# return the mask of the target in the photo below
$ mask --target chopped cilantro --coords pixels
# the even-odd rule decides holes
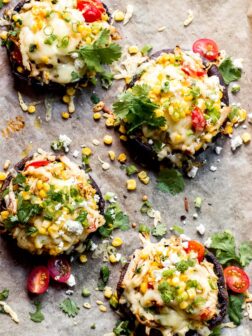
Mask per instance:
[[[26,179],[26,177],[20,173],[19,172],[13,180],[13,184],[16,184],[22,187],[26,186],[25,185]]]
[[[229,57],[225,59],[224,59],[220,65],[219,67],[219,71],[220,71],[223,77],[225,83],[228,84],[233,81],[235,81],[241,78],[242,70],[239,68],[235,67],[231,58]]]
[[[7,299],[9,295],[9,289],[4,288],[2,292],[0,292],[0,301],[3,301]]]
[[[62,311],[70,317],[75,317],[78,313],[80,308],[78,306],[74,301],[69,298],[66,298],[59,306]]]
[[[113,105],[114,112],[121,121],[126,119],[127,131],[129,133],[131,133],[140,127],[144,125],[152,129],[156,129],[165,125],[166,121],[164,117],[156,117],[155,111],[159,106],[153,103],[148,96],[150,89],[147,85],[135,85],[129,92],[129,90],[121,94],[118,99]]]
[[[97,104],[101,101],[97,94],[93,93],[90,98],[92,103],[95,104]]]
[[[134,165],[130,165],[126,167],[126,172],[127,176],[130,176],[135,174],[138,173],[138,168]]]
[[[157,226],[153,228],[151,232],[153,236],[160,237],[164,236],[167,232],[167,228],[166,224],[158,223],[160,224],[155,225]]]
[[[129,229],[129,220],[128,215],[123,212],[120,207],[118,203],[113,203],[108,206],[105,212],[104,216],[106,221],[105,225],[104,225],[99,228],[99,232],[103,237],[107,237],[111,234],[114,229],[120,229],[123,231],[125,231]]]
[[[140,233],[145,233],[149,234],[151,230],[150,229],[150,228],[143,224],[140,224],[138,230]]]
[[[142,49],[141,50],[142,55],[144,56],[148,55],[152,50],[154,48],[150,45],[144,45]]]
[[[41,311],[41,303],[39,302],[34,302],[34,304],[36,308],[35,312],[31,313],[31,312],[29,313],[30,317],[30,318],[33,322],[38,323],[42,322],[44,320],[44,316],[42,312]]]
[[[183,234],[184,233],[184,229],[177,225],[173,225],[171,229],[173,230],[171,231],[174,231],[179,234]]]
[[[73,72],[72,70],[71,75],[72,82],[76,81],[80,79],[80,77],[78,73],[74,71]]]
[[[110,271],[108,267],[109,266],[103,265],[100,270],[100,278],[98,282],[98,289],[102,291],[104,289],[108,282],[110,274]]]
[[[194,261],[189,259],[190,260],[185,261],[187,260],[183,260],[179,262],[175,265],[177,270],[181,272],[182,273],[188,270],[189,267],[193,267],[195,264],[195,262]]]
[[[17,213],[18,221],[22,224],[27,224],[32,217],[41,213],[42,212],[42,208],[37,204],[33,204],[29,201],[28,200],[24,200],[20,194],[18,197]]]
[[[183,177],[181,173],[177,170],[176,169],[164,168],[159,174],[157,178],[157,188],[162,191],[167,193],[171,193],[173,195],[183,191],[185,186]]]
[[[30,44],[29,48],[29,52],[32,53],[37,49],[37,45],[35,44]]]
[[[221,336],[221,330],[220,326],[215,326],[217,327],[213,328],[211,334],[208,336]]]
[[[141,209],[140,207],[140,211],[142,214],[146,214],[148,211],[152,209],[152,206],[150,202],[148,201],[144,201],[142,204]]]
[[[165,304],[167,305],[172,301],[174,300],[176,295],[176,291],[175,287],[170,286],[167,281],[163,281],[159,284],[158,289],[161,295],[161,297]]]
[[[29,236],[39,231],[38,230],[37,228],[33,226],[28,226],[30,227],[27,227],[26,231],[25,231],[27,236]]]
[[[130,336],[131,332],[129,328],[129,321],[118,321],[114,329],[113,330],[113,331],[116,336]]]
[[[242,294],[233,294],[229,295],[228,314],[231,321],[235,323],[233,324],[239,325],[241,324],[241,320],[243,319],[242,307],[244,303],[244,295]]]
[[[79,215],[76,219],[76,221],[78,221],[84,226],[88,226],[87,215],[89,214],[85,211],[81,211]]]
[[[166,279],[167,278],[171,277],[175,272],[175,269],[170,269],[163,271],[162,276],[162,277]]]

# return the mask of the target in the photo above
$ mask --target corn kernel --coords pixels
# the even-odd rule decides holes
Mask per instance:
[[[43,184],[43,188],[47,193],[50,189],[50,185],[46,182],[44,183]]]
[[[119,132],[123,134],[127,133],[126,132],[126,129],[124,125],[121,124],[119,128]]]
[[[12,16],[12,19],[15,23],[19,18],[19,16],[15,14]]]
[[[18,66],[17,69],[17,70],[19,73],[23,73],[24,70],[22,66]]]
[[[114,13],[114,20],[117,22],[122,22],[124,20],[125,16],[125,15],[122,11],[118,10]]]
[[[148,286],[147,287],[147,282],[142,282],[140,286],[140,290],[141,294],[145,295],[144,294],[146,293]]]
[[[1,31],[0,36],[2,40],[6,40],[8,35],[7,31]]]
[[[181,302],[179,306],[181,309],[186,309],[188,307],[188,303],[184,301],[185,302]]]
[[[2,220],[6,220],[7,219],[9,215],[9,211],[5,210],[1,212],[1,216]]]
[[[127,181],[127,190],[132,191],[136,190],[136,181],[134,179],[130,179],[128,180]]]
[[[79,259],[81,263],[86,263],[87,261],[88,260],[86,255],[80,255]]]
[[[68,112],[62,112],[61,115],[63,119],[69,119],[70,115]]]
[[[4,172],[0,172],[0,181],[4,181],[5,180],[7,176],[6,175]]]
[[[184,274],[181,274],[180,276],[180,280],[184,282],[188,280],[188,276]]]
[[[112,253],[109,257],[109,261],[112,263],[117,263],[118,261],[115,255],[113,254]]]
[[[103,293],[105,298],[110,299],[112,297],[113,293],[112,288],[107,286],[104,288],[104,289]]]
[[[180,282],[180,279],[177,277],[173,277],[171,282],[173,286],[178,286]]]
[[[111,245],[114,247],[120,247],[123,243],[122,239],[119,237],[115,237],[112,242]]]
[[[30,194],[28,192],[24,191],[23,190],[22,195],[23,199],[25,200],[29,200],[30,198]]]
[[[109,145],[111,145],[113,141],[113,140],[112,136],[108,135],[105,135],[103,139],[104,144]]]
[[[244,132],[246,133],[243,133],[241,137],[243,141],[244,144],[246,144],[250,142],[251,140],[251,136],[248,132]]]
[[[107,309],[104,305],[100,305],[99,308],[100,311],[102,312],[106,312],[107,310]]]
[[[107,119],[105,123],[107,127],[113,127],[115,122],[114,120],[115,119],[110,117],[108,118]]]
[[[39,191],[39,195],[41,198],[45,198],[47,194],[46,193],[43,189]]]
[[[122,141],[127,141],[128,140],[127,136],[123,135],[122,135],[118,138]]]
[[[106,104],[102,101],[99,102],[95,105],[93,107],[93,112],[98,112],[102,111],[105,105]]]
[[[138,177],[141,182],[145,184],[148,184],[150,180],[150,179],[146,172],[144,171],[142,171],[138,173]]]
[[[155,116],[158,117],[163,117],[164,115],[164,111],[160,109],[156,109],[155,112]]]
[[[27,109],[28,113],[30,113],[31,114],[36,112],[36,108],[35,105],[29,105],[28,107],[28,111]]]
[[[86,147],[82,148],[82,154],[86,156],[88,156],[92,155],[92,151],[89,147]]]
[[[196,297],[196,293],[195,288],[191,288],[187,290],[188,297],[192,300],[193,299]]]
[[[233,128],[231,124],[229,123],[227,123],[226,127],[224,129],[224,134],[227,134],[228,135],[233,133]]]
[[[62,98],[63,102],[67,104],[70,102],[70,96],[66,95],[65,94]]]
[[[68,96],[72,96],[76,93],[76,89],[72,87],[68,87],[70,88],[67,88],[66,92]]]
[[[44,227],[40,227],[38,230],[39,233],[43,235],[46,235],[47,233],[46,229]]]
[[[113,151],[108,151],[108,155],[111,161],[114,161],[115,159],[115,152]]]
[[[128,53],[131,55],[137,54],[138,52],[139,51],[137,46],[130,46],[128,49]]]
[[[93,119],[96,120],[96,121],[101,119],[101,113],[97,112],[93,114]]]
[[[125,163],[127,161],[127,157],[125,153],[120,153],[122,154],[119,154],[118,158],[117,158],[120,163]]]
[[[7,4],[11,1],[9,0],[3,0],[4,5],[5,4]]]
[[[43,188],[43,184],[42,180],[38,180],[36,184],[37,189],[40,190]]]
[[[142,251],[141,254],[141,259],[146,260],[149,256],[146,252]]]
[[[91,308],[91,304],[89,302],[85,302],[83,305],[84,308],[89,309]]]

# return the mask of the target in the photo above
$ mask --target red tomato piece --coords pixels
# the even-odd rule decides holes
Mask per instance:
[[[204,38],[196,41],[194,43],[192,48],[194,53],[198,53],[203,57],[209,60],[209,61],[213,61],[216,60],[219,54],[219,50],[218,46],[214,40]]]
[[[212,316],[211,311],[209,308],[206,308],[200,315],[200,319],[205,321],[209,320]]]
[[[45,292],[48,289],[50,276],[49,277],[49,272],[46,266],[36,266],[31,272],[28,277],[27,284],[27,288],[29,292],[36,294],[41,294]]]
[[[195,77],[200,77],[206,74],[205,70],[204,69],[200,69],[200,68],[196,70],[191,68],[189,65],[185,64],[183,64],[182,69],[181,67],[182,71],[184,71],[188,76]]]
[[[244,270],[236,266],[230,266],[226,268],[225,267],[224,274],[225,280],[228,287],[230,289],[234,292],[239,293],[243,293],[249,288],[250,284],[250,280],[248,276]]]
[[[188,247],[186,248],[184,248],[187,253],[190,253],[192,251],[198,254],[198,259],[199,263],[203,261],[205,253],[205,249],[203,245],[196,241],[192,240],[188,242]]]
[[[42,161],[37,161],[29,163],[25,168],[26,171],[28,168],[28,167],[32,166],[36,168],[44,166],[46,166],[51,162],[47,160],[40,160]]]
[[[81,11],[86,22],[91,23],[100,20],[102,15],[105,11],[105,9],[102,3],[98,0],[83,0],[85,1],[79,0],[77,4],[77,8]]]
[[[200,108],[197,107],[196,106],[192,112],[191,119],[192,117],[192,125],[195,131],[203,131],[206,125],[206,120]]]
[[[59,257],[50,258],[48,262],[48,268],[50,276],[56,281],[64,283],[68,280],[71,274],[71,266],[67,259],[61,256]]]

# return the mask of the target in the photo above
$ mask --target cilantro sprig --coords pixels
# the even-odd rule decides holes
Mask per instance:
[[[44,316],[42,312],[41,311],[41,303],[39,302],[34,302],[35,308],[36,308],[35,312],[31,312],[29,313],[30,317],[30,318],[33,322],[38,323],[42,322],[44,320]]]
[[[164,168],[159,174],[157,178],[157,188],[162,191],[174,195],[183,191],[185,187],[185,185],[184,180],[182,175],[178,170],[174,169]]]
[[[78,305],[72,300],[70,298],[66,298],[59,306],[62,311],[70,317],[75,317],[78,313],[80,309]]]
[[[113,105],[113,109],[118,119],[126,121],[127,128],[127,132],[131,133],[136,130],[140,127],[144,125],[152,129],[159,128],[165,125],[166,121],[164,117],[157,117],[155,114],[155,110],[159,107],[154,102],[153,104],[148,96],[150,89],[147,85],[136,85],[130,90],[128,90],[120,95],[118,99]]]
[[[219,71],[220,71],[223,77],[225,83],[228,84],[233,81],[235,81],[241,78],[242,70],[239,68],[235,67],[231,58],[229,57],[227,57],[227,58],[223,60],[219,67]]]

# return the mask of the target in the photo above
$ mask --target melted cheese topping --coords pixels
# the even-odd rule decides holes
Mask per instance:
[[[160,147],[159,154],[160,160],[168,156],[173,150],[177,150],[193,154],[203,146],[212,140],[213,137],[218,133],[220,128],[226,119],[229,112],[229,108],[223,106],[221,101],[223,94],[223,89],[217,76],[208,76],[205,70],[201,59],[199,55],[192,52],[184,52],[177,48],[174,54],[162,53],[160,57],[145,64],[141,76],[135,85],[141,85],[145,84],[150,87],[149,98],[160,107],[156,111],[157,117],[165,117],[167,124],[160,129],[152,130],[146,127],[141,128],[146,140],[151,140],[158,143]],[[206,125],[203,130],[195,130],[192,120],[192,112],[197,106],[206,118]]]
[[[26,163],[26,167],[18,176],[24,180],[23,183],[18,184],[12,180],[9,187],[9,191],[5,197],[6,211],[2,212],[1,220],[17,241],[19,247],[29,250],[30,252],[39,254],[48,253],[52,255],[56,255],[68,250],[74,245],[81,241],[84,241],[90,233],[95,231],[105,223],[104,217],[100,214],[98,205],[99,197],[90,183],[88,175],[74,163],[64,156],[60,157],[58,162],[53,155],[45,154],[35,154],[33,158]],[[23,219],[24,215],[23,210],[27,216],[28,214],[27,210],[30,205],[39,207],[38,211],[29,217],[28,221]],[[48,160],[49,164],[39,167],[29,166],[29,163]],[[14,220],[14,226],[10,225]],[[5,218],[2,217],[5,212]]]
[[[58,0],[55,5],[52,0],[44,0],[40,1],[32,0],[29,3],[25,4],[20,12],[16,16],[22,23],[20,30],[19,37],[20,50],[22,55],[23,66],[29,71],[31,77],[37,77],[45,83],[52,82],[63,84],[69,83],[73,81],[73,75],[81,78],[85,75],[86,71],[84,64],[76,59],[77,54],[73,52],[86,45],[93,43],[97,38],[101,30],[109,27],[107,14],[103,14],[103,20],[91,23],[86,23],[81,12],[77,8],[77,0]]]
[[[197,256],[194,252],[186,253],[183,247],[182,241],[176,237],[171,237],[171,239],[164,239],[155,244],[145,240],[143,249],[135,251],[121,285],[124,290],[123,295],[120,299],[121,303],[127,302],[128,306],[139,322],[149,327],[159,329],[165,335],[177,335],[184,336],[188,330],[197,330],[200,335],[209,335],[210,331],[207,326],[206,322],[218,314],[218,298],[217,277],[214,272],[214,266],[205,259],[199,264]],[[183,268],[181,262],[185,264],[189,263],[190,266]]]

